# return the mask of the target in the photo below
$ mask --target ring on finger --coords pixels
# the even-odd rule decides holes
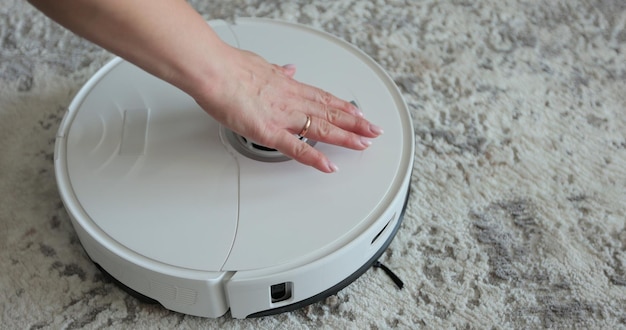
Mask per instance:
[[[307,115],[306,122],[301,130],[298,134],[299,139],[300,138],[304,138],[310,127],[311,123],[312,120],[310,115]]]

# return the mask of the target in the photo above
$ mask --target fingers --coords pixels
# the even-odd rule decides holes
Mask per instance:
[[[280,134],[275,135],[274,148],[291,158],[306,165],[312,166],[321,171],[327,173],[337,172],[338,168],[323,153],[297,138],[294,134],[300,134],[305,137],[313,140],[357,150],[364,150],[372,144],[371,138],[381,134],[382,130],[361,117],[357,117],[333,108],[326,118],[308,115],[297,111],[298,120],[294,120],[295,125],[287,130],[279,130]]]
[[[285,155],[303,164],[311,166],[325,173],[337,172],[338,168],[319,150],[297,138],[295,134],[301,134],[313,140],[356,150],[364,150],[372,144],[372,139],[382,134],[382,129],[365,119],[361,110],[351,103],[341,99],[324,90],[299,82],[295,78],[296,66],[289,64],[283,66],[273,65],[271,72],[272,76],[264,80],[265,87],[270,86],[265,93],[258,94],[261,107],[257,107],[258,118],[264,118],[264,125],[254,125],[254,130],[249,127],[241,129],[242,134],[251,133],[250,137],[269,147],[276,149]],[[259,131],[258,127],[266,127]]]
[[[372,144],[372,139],[382,134],[383,130],[363,117],[362,112],[351,103],[338,98],[327,92],[317,88],[304,85],[300,92],[308,93],[304,99],[301,98],[297,104],[290,104],[288,108],[296,109],[293,121],[293,126],[288,128],[288,132],[292,134],[301,134],[313,140],[356,150],[364,150]],[[301,141],[294,139],[288,139],[291,141],[295,140],[296,145],[290,145],[288,156],[298,161],[315,167],[325,172],[331,170],[330,163],[323,154],[305,143],[296,143]],[[310,116],[311,120],[307,122],[307,116]],[[301,133],[306,130],[306,134]]]
[[[294,94],[300,96],[285,107],[322,119],[328,123],[322,122],[317,131],[318,135],[318,141],[333,143],[335,139],[331,137],[330,139],[326,138],[333,129],[327,123],[352,133],[371,138],[378,136],[383,133],[382,129],[366,120],[361,110],[352,103],[339,98],[324,90],[298,82],[294,80],[295,86]],[[299,132],[296,127],[294,134]]]
[[[276,135],[277,141],[274,148],[276,149],[285,155],[303,164],[311,166],[325,173],[332,173],[338,171],[338,167],[329,160],[323,153],[286,131],[282,131]]]
[[[300,93],[307,99],[321,105],[326,108],[330,109],[335,108],[359,117],[363,117],[363,114],[360,109],[351,103],[347,101],[341,99],[324,90],[311,86],[302,84],[300,88],[304,89]]]
[[[305,99],[322,105],[329,108],[335,108],[354,115],[362,117],[363,115],[360,109],[349,102],[341,99],[322,89],[309,85],[301,83],[297,83],[296,89],[294,93],[301,96]],[[294,77],[296,70],[296,66],[293,64],[287,64],[280,67],[283,73],[292,78]]]
[[[313,102],[307,101],[303,101],[300,105],[299,109],[305,113],[313,116],[341,129],[366,137],[373,138],[383,133],[383,130],[379,127],[371,123],[362,116],[359,116],[348,113],[339,109]],[[320,136],[324,136],[327,129],[331,128],[326,126],[326,123],[321,122],[321,127],[317,129]]]
[[[364,150],[372,144],[371,135],[373,134],[369,134],[371,137],[366,136],[362,134],[357,134],[347,130],[338,127],[326,120],[316,117],[312,117],[310,126],[307,132],[306,137],[313,140],[336,145],[357,150]]]

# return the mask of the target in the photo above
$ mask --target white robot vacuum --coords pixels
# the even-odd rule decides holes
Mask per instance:
[[[409,111],[392,79],[369,57],[351,45],[326,33],[302,25],[263,19],[239,19],[235,22],[214,21],[210,23],[223,40],[237,47],[255,52],[274,63],[297,63],[296,79],[319,87],[356,104],[369,120],[384,128],[385,132],[366,151],[356,151],[321,143],[308,142],[326,154],[342,170],[332,174],[325,174],[289,159],[273,149],[258,145],[221,126],[201,109],[192,98],[171,85],[118,58],[114,59],[95,74],[78,93],[70,105],[56,137],[54,164],[60,193],[84,249],[97,266],[132,294],[158,303],[173,311],[204,317],[219,317],[229,310],[233,318],[257,317],[293,310],[332,295],[356,279],[374,264],[390,243],[399,228],[408,193],[414,153],[414,137]]]

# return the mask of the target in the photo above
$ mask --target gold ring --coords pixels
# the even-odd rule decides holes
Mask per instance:
[[[302,129],[298,135],[299,138],[303,138],[305,136],[309,129],[311,124],[311,116],[309,115],[307,115],[307,119],[305,124]]]

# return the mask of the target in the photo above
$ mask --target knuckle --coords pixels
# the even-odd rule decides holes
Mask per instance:
[[[319,102],[323,104],[324,105],[328,105],[332,102],[333,96],[328,92],[323,90],[319,90]]]
[[[324,139],[328,137],[331,133],[332,126],[331,125],[328,121],[324,120],[320,120],[318,126],[318,134],[320,138],[320,139]]]
[[[358,118],[357,121],[357,123],[355,125],[355,130],[357,130],[361,132],[368,132],[370,129],[370,124],[367,120],[362,118]]]
[[[309,145],[306,143],[302,142],[300,143],[296,143],[292,150],[293,158],[298,159],[302,159],[306,158],[306,157],[310,151],[309,150]]]
[[[327,116],[327,112],[329,111],[329,106],[327,104],[321,103],[317,105],[316,106],[317,110],[325,116]]]
[[[334,109],[329,109],[325,111],[326,116],[326,120],[330,123],[335,124],[337,123],[340,115],[340,113],[338,110]]]

